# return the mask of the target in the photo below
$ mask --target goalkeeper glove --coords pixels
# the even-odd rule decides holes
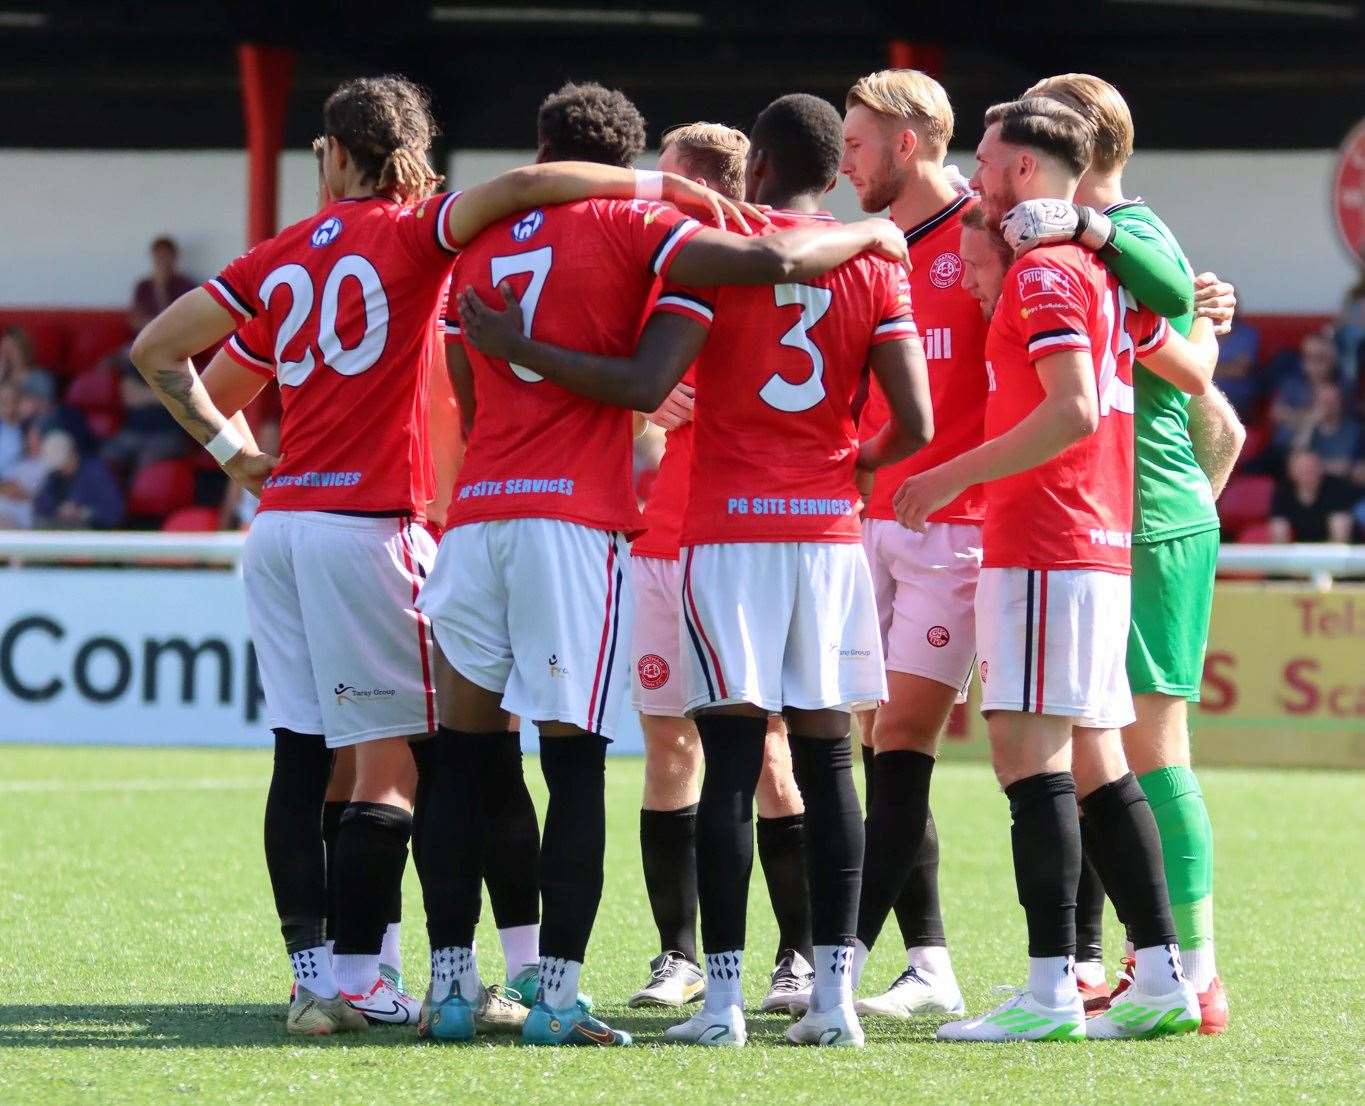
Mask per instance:
[[[1116,233],[1114,225],[1106,215],[1089,207],[1055,199],[1037,199],[1022,202],[1014,207],[1001,222],[1002,235],[1013,250],[1016,258],[1036,247],[1069,242],[1074,242],[1097,253],[1112,243]]]

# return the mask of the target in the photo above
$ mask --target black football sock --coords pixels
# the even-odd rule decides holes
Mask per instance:
[[[351,802],[343,814],[338,838],[337,885],[338,916],[334,952],[336,956],[378,954],[393,908],[395,887],[400,887],[408,853],[407,846],[412,826],[412,813],[400,807],[381,803]]]
[[[872,802],[875,788],[874,773],[875,750],[871,745],[860,744],[860,748],[864,779],[864,799],[866,806],[870,809]]]
[[[1127,925],[1135,949],[1177,944],[1166,882],[1160,836],[1149,802],[1132,772],[1095,790],[1081,802],[1087,841],[1097,870],[1121,920]]]
[[[483,868],[495,921],[499,929],[537,924],[540,916],[540,833],[535,809],[524,776],[519,732],[514,731],[499,735],[486,735],[479,743],[481,791],[485,821]]]
[[[498,735],[458,731],[442,726],[428,743],[429,789],[425,796],[419,855],[419,874],[424,867],[423,894],[430,949],[472,948],[481,907],[482,881],[483,824],[477,745],[481,739]],[[423,774],[419,766],[419,784]]]
[[[1105,899],[1105,889],[1091,858],[1086,825],[1086,819],[1082,818],[1082,864],[1077,898],[1076,917],[1076,958],[1078,962],[1098,962],[1103,960],[1103,919]]]
[[[1044,773],[1021,779],[1005,788],[1012,818],[1011,837],[1018,898],[1026,913],[1029,957],[1044,958],[1075,955],[1075,904],[1080,865],[1080,831],[1074,779],[1070,772]]]
[[[267,866],[285,943],[290,954],[323,945],[327,907],[326,851],[322,831],[322,810],[333,757],[320,734],[303,734],[284,729],[275,729],[274,766],[265,808],[264,841]]]
[[[416,770],[416,785],[414,793],[413,828],[411,839],[411,852],[420,885],[424,887],[428,878],[423,834],[426,808],[431,787],[434,743],[432,739],[426,738],[408,742]]]
[[[644,809],[640,810],[640,842],[646,888],[654,921],[659,933],[660,952],[675,951],[697,964],[696,929],[698,904],[696,844],[697,803],[676,810],[658,811]]]
[[[731,952],[745,948],[748,890],[753,861],[753,799],[762,768],[767,718],[737,715],[703,714],[696,719],[704,756],[705,766],[697,818],[697,872],[703,948],[708,955]]]
[[[938,877],[940,849],[936,826],[931,809],[927,813],[925,829],[895,908],[897,919],[906,948],[938,946],[942,947],[947,945],[941,909]]]
[[[793,734],[789,735],[794,775],[805,805],[807,868],[812,913],[811,932],[814,946],[851,946],[855,940],[864,846],[864,827],[852,773],[852,753],[848,737],[834,740]]]
[[[322,813],[322,830],[326,860],[327,902],[327,911],[325,937],[329,940],[335,939],[336,906],[336,869],[337,839],[340,828],[341,817],[349,803],[349,799],[338,801],[324,801]]]
[[[858,937],[868,949],[872,948],[892,908],[902,896],[906,880],[915,861],[928,823],[930,782],[935,762],[933,757],[909,750],[889,750],[876,755],[873,762],[873,799],[869,802],[866,821],[866,850],[858,917]]]
[[[606,829],[605,820],[605,752],[608,739],[593,733],[541,738],[541,765],[549,795],[541,852],[540,889],[543,907],[540,940],[540,955],[582,963],[602,894]]]
[[[778,946],[774,959],[775,964],[790,951],[799,952],[809,963],[813,963],[810,896],[806,868],[804,814],[772,818],[758,817],[756,836],[758,854],[778,928]]]

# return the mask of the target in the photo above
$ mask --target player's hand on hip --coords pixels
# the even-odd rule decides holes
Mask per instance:
[[[472,287],[468,287],[459,295],[459,310],[462,333],[468,341],[483,353],[508,360],[515,359],[518,345],[524,338],[522,309],[510,285],[504,281],[496,288],[503,300],[504,310],[499,310],[486,304]]]
[[[693,416],[695,389],[688,384],[680,382],[672,390],[658,409],[646,416],[647,421],[665,430],[672,430],[692,421]]]
[[[1237,303],[1234,285],[1219,279],[1215,273],[1206,272],[1197,275],[1194,279],[1195,303],[1195,315],[1209,318],[1214,325],[1214,333],[1220,336],[1230,333]]]
[[[663,173],[662,178],[662,198],[682,210],[706,219],[719,228],[747,232],[753,227],[767,224],[771,221],[760,207],[746,202],[737,202],[693,180],[672,173]]]
[[[901,525],[916,532],[924,533],[929,516],[952,500],[958,491],[943,476],[940,467],[910,476],[902,484],[894,496],[893,506],[897,519]]]
[[[224,472],[237,484],[258,498],[262,495],[264,483],[279,463],[280,458],[274,455],[259,451],[251,453],[243,449],[223,465]]]
[[[1002,218],[1000,229],[1016,258],[1037,247],[1070,242],[1075,242],[1088,249],[1098,251],[1112,240],[1114,233],[1112,221],[1108,217],[1092,208],[1056,199],[1037,199],[1020,202]]]
[[[868,231],[870,238],[869,250],[880,257],[900,264],[909,265],[909,256],[904,232],[888,219],[872,218],[860,221],[859,225]]]

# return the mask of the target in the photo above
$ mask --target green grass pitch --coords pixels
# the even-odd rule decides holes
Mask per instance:
[[[793,1050],[780,1039],[786,1019],[754,1016],[747,1050],[717,1052],[658,1044],[671,1013],[627,1011],[623,999],[645,979],[647,959],[656,951],[639,868],[637,818],[642,762],[625,758],[609,763],[607,883],[584,981],[606,1019],[637,1034],[637,1048],[612,1050],[423,1045],[404,1029],[320,1042],[291,1041],[282,1034],[288,978],[259,843],[269,755],[259,751],[129,750],[0,746],[0,958],[6,984],[0,1004],[0,1103],[124,1102],[314,1102],[657,1103],[1069,1103],[1361,1102],[1362,1098],[1362,872],[1365,776],[1347,773],[1208,770],[1201,774],[1216,830],[1219,960],[1232,1002],[1232,1028],[1225,1037],[1145,1042],[986,1046],[936,1044],[932,1024],[869,1021],[866,1051]],[[991,985],[1022,981],[1023,923],[1010,872],[1007,808],[984,765],[947,763],[938,770],[934,804],[943,844],[943,894],[950,939],[970,1011],[992,1002]],[[751,1003],[761,996],[774,935],[760,876],[755,872],[745,989]],[[404,953],[412,990],[425,987],[426,950],[417,882],[408,870]],[[899,970],[901,955],[891,928],[868,966],[868,985],[884,985]],[[486,979],[502,972],[488,909],[480,942]],[[544,803],[535,760],[527,761],[533,789]]]

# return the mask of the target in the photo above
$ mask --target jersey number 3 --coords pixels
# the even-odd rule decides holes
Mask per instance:
[[[810,359],[811,374],[799,383],[791,383],[775,372],[759,390],[759,397],[770,406],[785,412],[797,413],[812,409],[825,398],[826,392],[823,382],[824,355],[811,339],[809,332],[828,312],[832,301],[832,291],[826,288],[799,284],[779,284],[774,287],[775,300],[778,307],[799,305],[801,309],[798,319],[779,340],[781,345],[800,351]]]
[[[355,376],[372,367],[382,355],[388,336],[389,304],[378,272],[366,258],[356,254],[348,254],[338,259],[326,277],[321,295],[316,346],[324,363],[343,376]],[[315,298],[314,284],[308,270],[300,265],[291,263],[278,267],[267,276],[259,290],[259,299],[266,304],[278,287],[288,286],[291,293],[291,308],[277,331],[274,349],[278,381],[281,386],[300,386],[316,367],[312,346],[308,345],[300,359],[291,361],[284,358],[284,351],[297,335],[311,315]],[[342,284],[348,277],[359,284],[365,327],[360,341],[353,347],[345,348],[337,332],[337,315]]]

